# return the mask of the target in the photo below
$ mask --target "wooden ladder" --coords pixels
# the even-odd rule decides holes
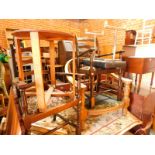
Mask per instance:
[[[143,45],[144,44],[151,44],[152,40],[153,25],[143,25],[143,29],[137,31],[137,32],[135,40],[135,45],[139,44]]]

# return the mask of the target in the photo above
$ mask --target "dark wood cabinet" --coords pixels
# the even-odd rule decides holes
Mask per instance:
[[[126,31],[125,41],[125,45],[133,45],[135,43],[136,31],[134,30],[130,30]]]

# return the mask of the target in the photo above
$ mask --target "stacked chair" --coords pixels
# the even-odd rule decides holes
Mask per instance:
[[[81,130],[83,122],[81,107],[83,106],[83,92],[79,85],[80,79],[83,75],[75,73],[75,63],[72,64],[73,71],[71,74],[67,74],[67,76],[71,76],[73,79],[78,78],[79,80],[75,88],[75,79],[72,84],[68,83],[57,83],[55,76],[58,74],[59,76],[66,75],[65,73],[56,73],[55,70],[55,61],[54,40],[70,40],[75,41],[75,37],[69,34],[61,32],[54,31],[38,30],[18,30],[12,33],[15,38],[17,63],[18,66],[19,76],[18,80],[14,80],[14,86],[13,90],[11,89],[9,97],[9,105],[8,110],[7,123],[11,129],[6,128],[6,134],[31,134],[31,130],[32,124],[38,121],[53,115],[53,121],[55,121],[57,117],[61,118],[64,122],[63,124],[59,125],[51,130],[50,133],[55,131],[59,129],[68,124],[72,125],[75,129],[75,134],[81,134]],[[35,77],[33,82],[28,84],[24,82],[24,78],[26,73],[23,71],[23,67],[22,52],[24,52],[24,48],[20,46],[20,40],[31,40],[32,60],[34,70],[30,72]],[[46,40],[49,44],[49,63],[50,68],[48,74],[50,75],[50,79],[48,83],[44,82],[44,75],[43,77],[44,72],[42,69],[42,51],[40,51],[40,44],[41,40]],[[61,112],[66,110],[72,107],[75,111],[75,115],[76,121],[73,121],[60,115]],[[34,108],[29,108],[32,101],[33,98],[33,102],[35,101],[32,106]],[[73,52],[73,60],[75,60],[75,49]]]

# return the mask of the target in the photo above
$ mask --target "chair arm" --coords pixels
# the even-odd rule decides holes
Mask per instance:
[[[67,80],[72,84],[73,84],[73,78],[71,77],[72,73],[70,73],[69,68],[70,64],[73,60],[74,59],[69,59],[71,60],[68,60],[65,66],[65,74],[69,74],[70,75],[66,76]],[[86,89],[86,85],[82,83],[80,85],[81,88]],[[78,87],[78,81],[80,80],[76,81],[78,80],[75,80],[75,86]],[[78,74],[79,75],[85,76],[85,74]],[[75,74],[77,75],[77,73]]]

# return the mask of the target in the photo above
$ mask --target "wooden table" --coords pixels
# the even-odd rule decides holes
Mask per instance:
[[[146,57],[148,58],[140,57],[131,56],[129,57],[124,57],[123,59],[127,62],[127,66],[126,71],[128,73],[135,73],[136,75],[135,81],[135,85],[137,85],[137,75],[139,74],[138,86],[137,91],[138,93],[140,90],[141,83],[142,77],[142,75],[146,73],[152,73],[151,81],[150,83],[150,87],[152,87],[154,75],[155,69],[155,57]]]
[[[71,40],[73,43],[73,60],[75,60],[75,40],[75,36],[72,35],[67,33],[57,31],[49,30],[16,30],[18,31],[14,31],[12,34],[15,38],[16,52],[17,58],[17,62],[19,73],[19,80],[23,81],[24,79],[23,63],[22,56],[22,49],[20,45],[20,40],[29,40],[31,41],[32,51],[33,64],[35,80],[37,100],[37,104],[39,108],[39,111],[42,112],[46,111],[47,107],[45,102],[44,83],[42,74],[43,74],[42,64],[41,57],[40,45],[40,41],[43,40],[47,41],[49,44],[49,50],[50,66],[50,70],[51,74],[50,75],[51,85],[55,85],[56,84],[55,71],[55,50],[54,41],[63,40]],[[74,78],[72,79],[75,79],[75,61],[73,63],[73,74]],[[73,91],[75,95],[75,87],[73,87],[73,90]],[[73,83],[73,86],[74,86],[75,83]]]

